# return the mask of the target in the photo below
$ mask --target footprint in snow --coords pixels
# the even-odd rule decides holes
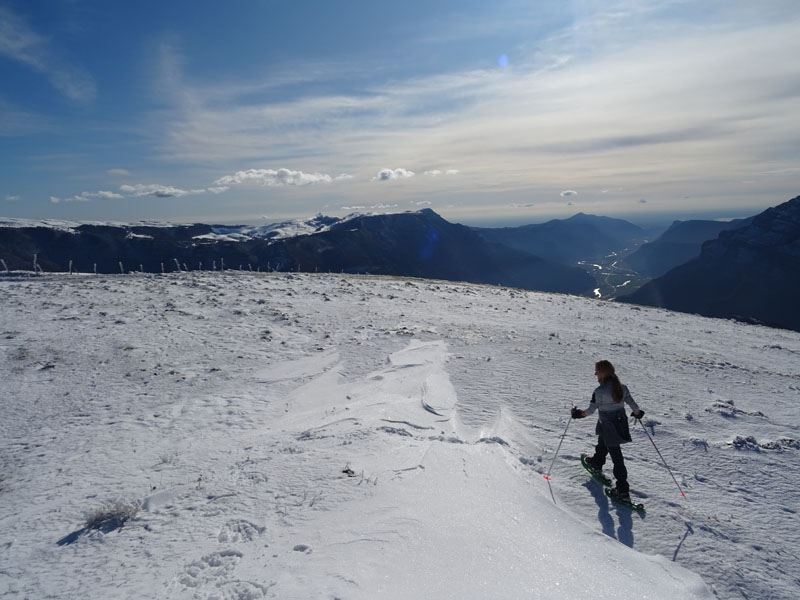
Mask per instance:
[[[229,543],[250,542],[254,540],[264,533],[265,527],[257,525],[245,520],[230,520],[224,524],[218,536],[219,543]]]
[[[193,561],[184,568],[184,574],[179,580],[186,588],[199,588],[209,584],[217,586],[227,581],[244,555],[236,550],[225,550],[206,555],[199,559]]]

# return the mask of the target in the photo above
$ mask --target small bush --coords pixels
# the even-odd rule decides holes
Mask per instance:
[[[138,501],[129,501],[122,499],[108,500],[101,506],[93,510],[86,513],[86,520],[85,525],[87,529],[95,529],[107,532],[123,527],[126,522],[136,517],[142,504]]]

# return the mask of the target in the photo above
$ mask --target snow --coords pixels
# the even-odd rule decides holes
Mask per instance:
[[[77,222],[49,219],[39,220],[2,217],[0,220],[0,227],[20,228],[29,227],[39,227],[48,228],[73,233],[81,224]]]
[[[258,239],[276,240],[322,232],[330,230],[331,226],[361,217],[377,214],[370,212],[355,212],[341,218],[324,216],[320,214],[308,219],[297,219],[261,225],[213,225],[211,233],[195,236],[193,239],[228,242],[242,242]],[[49,219],[37,220],[0,217],[0,227],[23,228],[43,227],[73,233],[82,225],[89,225],[128,228],[135,227],[168,228],[188,225],[166,222],[149,221],[127,222],[101,221],[89,221],[79,222]],[[128,238],[152,239],[152,236],[129,233]]]
[[[406,279],[328,275],[225,272],[159,275],[0,277],[0,370],[3,416],[0,426],[0,595],[25,598],[580,598],[795,598],[800,590],[798,501],[798,421],[800,333],[573,297],[482,286]],[[579,465],[578,456],[594,446],[594,419],[570,421],[559,454],[554,458],[572,403],[585,407],[595,385],[593,361],[610,358],[646,415],[643,421],[687,496],[679,491],[640,426],[625,449],[634,498],[648,507],[644,516],[613,505]],[[120,519],[103,521],[104,510]]]
[[[342,218],[330,217],[319,214],[309,219],[297,219],[257,226],[239,225],[227,226],[217,225],[212,227],[212,233],[195,236],[195,239],[202,239],[218,241],[239,242],[255,239],[263,239],[276,240],[328,231],[333,225],[355,219],[360,216],[364,216],[373,213],[352,213]]]
[[[179,224],[161,221],[148,221],[128,222],[106,221],[84,221],[78,222],[74,221],[51,219],[25,219],[4,217],[0,217],[0,227],[19,228],[33,228],[37,227],[53,229],[70,233],[76,233],[77,229],[82,225],[104,226],[125,228],[134,227],[168,228],[180,226]]]

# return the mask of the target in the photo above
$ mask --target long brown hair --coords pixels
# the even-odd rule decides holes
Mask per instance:
[[[621,382],[615,373],[615,369],[611,362],[607,360],[600,360],[595,365],[596,371],[601,374],[604,384],[607,380],[611,382],[612,390],[612,397],[615,403],[619,403],[623,401],[624,393]]]

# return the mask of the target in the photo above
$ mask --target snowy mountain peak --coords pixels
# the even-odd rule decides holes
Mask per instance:
[[[330,217],[319,214],[310,219],[297,219],[257,226],[249,226],[243,225],[237,226],[211,225],[212,233],[196,236],[196,239],[203,239],[221,241],[246,241],[255,239],[276,240],[322,232],[329,230],[332,225],[348,220],[355,215],[350,215],[344,218]]]

